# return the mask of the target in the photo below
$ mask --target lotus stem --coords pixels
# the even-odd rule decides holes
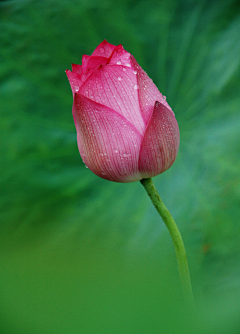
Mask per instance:
[[[194,302],[192,290],[191,281],[186,253],[182,237],[180,232],[174,220],[169,211],[160,197],[153,183],[151,178],[147,178],[140,181],[144,187],[148,194],[153,204],[162,218],[167,227],[172,239],[174,246],[176,254],[181,284],[184,298],[189,305],[194,305]]]

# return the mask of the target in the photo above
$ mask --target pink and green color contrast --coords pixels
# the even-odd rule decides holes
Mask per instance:
[[[153,82],[138,64],[133,56],[123,49],[122,45],[117,46],[110,44],[105,40],[95,49],[91,56],[83,55],[81,65],[72,64],[72,71],[66,70],[73,94],[73,115],[77,132],[77,140],[80,154],[84,163],[97,175],[105,179],[117,182],[131,182],[153,177],[167,170],[174,162],[178,152],[180,138],[178,124],[174,114],[166,99],[160,92]]]

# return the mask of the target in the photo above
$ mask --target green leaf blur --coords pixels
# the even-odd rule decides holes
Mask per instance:
[[[33,334],[117,333],[126,334],[183,333],[230,334],[239,333],[240,289],[240,37],[240,1],[148,0],[99,1],[95,0],[16,0],[0,2],[0,243],[0,296],[0,331],[4,334]],[[119,184],[100,179],[85,167],[78,153],[74,123],[72,117],[72,94],[64,71],[71,68],[71,63],[81,63],[82,54],[90,54],[104,38],[111,44],[122,44],[136,59],[165,95],[179,122],[181,141],[179,154],[172,168],[153,180],[162,198],[176,220],[185,242],[196,302],[196,311],[186,309],[182,300],[173,245],[164,225],[154,209],[140,183]]]

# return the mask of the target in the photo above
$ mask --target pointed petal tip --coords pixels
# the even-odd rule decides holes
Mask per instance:
[[[169,104],[167,103],[166,98],[165,96],[164,96],[160,93],[162,96],[162,97],[161,101],[157,100],[155,101],[154,108],[155,109],[161,112],[162,111],[166,108],[175,118],[175,114]]]

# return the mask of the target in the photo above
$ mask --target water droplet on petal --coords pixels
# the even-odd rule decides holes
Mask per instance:
[[[85,165],[85,168],[87,168],[89,167]]]
[[[166,96],[163,95],[163,99],[166,100]]]
[[[102,48],[99,49],[100,53],[104,53],[104,49]]]
[[[124,66],[122,69],[125,73],[126,69]]]
[[[120,77],[118,77],[118,80],[121,81],[123,79]]]
[[[138,89],[140,87],[138,85],[134,85],[134,89]]]
[[[118,153],[118,150],[114,150],[114,153]]]
[[[127,63],[128,64],[124,64],[128,67],[131,67],[131,65]]]
[[[117,65],[121,65],[121,61],[117,61],[116,63]]]
[[[135,70],[132,72],[135,74],[137,74],[137,71]]]

